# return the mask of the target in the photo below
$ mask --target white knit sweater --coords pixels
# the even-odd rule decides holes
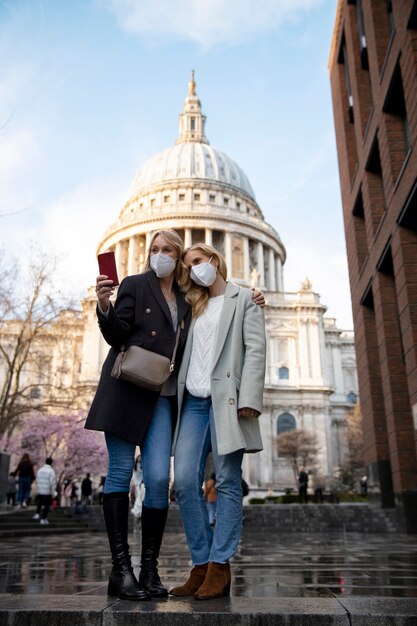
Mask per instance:
[[[224,295],[215,297],[209,299],[207,308],[197,319],[194,325],[193,332],[193,342],[191,356],[186,379],[186,389],[194,396],[204,398],[209,397],[211,393],[210,377],[212,372],[214,353],[220,320],[221,312],[224,301]]]

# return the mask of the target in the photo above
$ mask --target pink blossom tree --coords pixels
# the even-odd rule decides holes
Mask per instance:
[[[58,487],[67,479],[80,478],[87,473],[97,477],[106,473],[107,455],[103,434],[97,432],[84,429],[85,414],[81,413],[64,415],[46,415],[39,413],[32,413],[25,421],[24,425],[19,434],[15,433],[9,438],[4,437],[0,443],[5,451],[19,458],[25,452],[29,453],[33,462],[37,468],[41,467],[47,457],[52,457],[54,461],[54,467],[57,477]]]

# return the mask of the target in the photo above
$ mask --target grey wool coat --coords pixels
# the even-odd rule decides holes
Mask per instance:
[[[252,291],[229,282],[226,287],[224,302],[220,317],[220,322],[214,354],[213,367],[211,377],[211,394],[214,416],[218,454],[223,455],[242,448],[247,452],[256,452],[263,449],[258,418],[238,417],[238,409],[248,407],[262,412],[264,382],[265,376],[266,344],[264,314],[262,308],[253,303]],[[190,330],[178,376],[178,398],[179,416],[173,440],[173,452],[174,456],[181,421],[180,414],[185,390],[186,380],[193,344],[193,322]]]
[[[137,345],[168,357],[172,356],[176,337],[169,308],[160,288],[158,279],[152,270],[141,274],[127,277],[121,282],[114,307],[110,305],[109,314],[105,316],[97,309],[98,324],[104,338],[111,347],[103,366],[97,390],[87,417],[85,425],[87,429],[105,431],[137,445],[142,444],[159,397],[159,392],[148,391],[123,380],[111,377],[111,371],[121,346]],[[176,357],[174,375],[178,372],[191,319],[191,311],[179,289],[175,285],[178,316],[178,323],[184,322],[180,332],[180,339]]]

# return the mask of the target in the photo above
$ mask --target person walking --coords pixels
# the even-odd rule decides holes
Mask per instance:
[[[262,410],[266,351],[264,312],[252,302],[251,291],[228,282],[226,265],[222,256],[216,249],[204,244],[195,244],[185,251],[184,262],[189,272],[186,300],[192,305],[193,319],[178,378],[178,403],[180,411],[173,442],[174,466],[176,494],[191,555],[193,567],[186,583],[170,590],[173,596],[193,596],[200,601],[225,596],[230,593],[231,574],[229,561],[237,549],[242,527],[242,461],[244,452],[256,452],[263,449],[258,420]],[[216,525],[211,529],[201,486],[207,457],[212,450],[216,479],[217,501]]]
[[[36,477],[38,495],[37,496],[37,510],[33,518],[35,520],[40,520],[40,525],[48,525],[49,523],[48,517],[49,509],[52,503],[52,499],[56,496],[56,490],[57,484],[55,472],[52,467],[53,461],[51,457],[45,459],[45,463],[38,471]]]
[[[307,503],[308,501],[307,493],[309,477],[304,467],[300,467],[298,475],[299,495],[301,503]]]
[[[14,506],[16,502],[16,494],[17,490],[16,485],[16,477],[14,472],[11,472],[8,477],[7,486],[7,505],[10,505]]]
[[[89,472],[83,480],[81,484],[81,491],[82,501],[85,506],[90,505],[92,502],[92,483]]]
[[[19,508],[20,506],[27,507],[30,497],[32,483],[35,477],[33,464],[28,453],[24,453],[14,473],[14,474],[18,476],[18,490],[16,504]]]
[[[210,526],[214,527],[215,523],[217,502],[217,495],[215,473],[212,473],[209,479],[205,482],[204,487],[204,496],[206,503],[209,519]]]

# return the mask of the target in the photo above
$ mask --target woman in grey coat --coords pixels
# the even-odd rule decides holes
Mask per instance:
[[[256,452],[263,449],[258,419],[262,411],[266,350],[264,315],[262,309],[253,303],[251,290],[226,282],[227,271],[224,260],[217,250],[204,244],[196,244],[184,252],[184,262],[190,273],[185,285],[186,299],[192,306],[193,318],[178,378],[178,401],[180,417],[176,427],[173,446],[176,494],[194,567],[186,583],[169,591],[173,596],[195,596],[199,601],[229,595],[231,578],[229,560],[236,551],[240,536],[242,523],[242,505],[241,466],[244,452]],[[214,531],[210,526],[202,489],[206,459],[212,451],[216,478],[217,513]]]

